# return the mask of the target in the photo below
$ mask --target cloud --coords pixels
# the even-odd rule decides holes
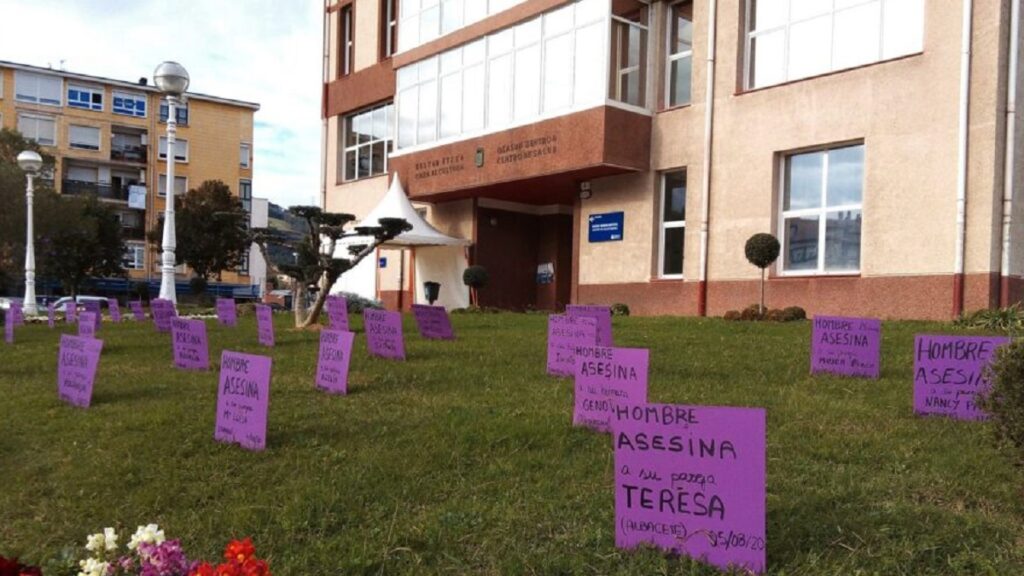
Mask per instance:
[[[320,115],[322,0],[81,0],[0,0],[0,18],[19,23],[0,34],[0,59],[56,68],[63,64],[68,71],[132,81],[150,76],[157,63],[172,59],[184,64],[191,76],[190,91],[260,103],[261,109],[256,115],[254,142],[254,195],[283,205],[306,204],[319,196],[321,120]]]

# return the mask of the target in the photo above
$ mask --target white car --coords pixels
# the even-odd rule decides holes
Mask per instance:
[[[77,303],[77,309],[84,309],[83,303],[97,300],[102,308],[106,305],[108,300],[107,297],[95,296],[80,295],[74,298]],[[55,311],[64,311],[66,304],[72,301],[72,297],[62,297],[53,303]]]

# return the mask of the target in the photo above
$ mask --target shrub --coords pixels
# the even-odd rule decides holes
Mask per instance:
[[[479,289],[484,287],[488,284],[489,276],[487,270],[482,266],[478,265],[474,265],[466,268],[463,274],[463,281],[465,285],[475,289]]]
[[[763,315],[764,309],[764,293],[765,269],[773,263],[778,258],[781,247],[779,242],[773,235],[765,233],[758,233],[750,237],[745,244],[745,255],[749,262],[756,266],[761,270],[760,288],[760,311]]]
[[[961,328],[997,331],[1008,333],[1017,333],[1024,330],[1024,312],[1019,303],[1002,309],[982,309],[956,319],[954,324]]]
[[[384,309],[382,302],[373,299],[369,299],[354,293],[342,292],[341,295],[345,297],[347,304],[347,311],[350,313],[361,313],[366,309],[380,310]]]
[[[806,319],[806,313],[803,308],[796,306],[788,307],[784,309],[778,309],[766,310],[762,313],[759,304],[752,304],[741,311],[731,310],[724,314],[723,319],[731,321],[761,321],[784,322],[798,321]]]
[[[614,316],[630,316],[630,310],[628,305],[624,303],[613,303],[610,308],[611,314]]]
[[[802,308],[798,306],[790,306],[782,310],[783,316],[781,320],[785,322],[794,321],[805,320],[807,317],[806,311]]]
[[[492,307],[483,307],[472,305],[471,306],[452,310],[451,313],[456,314],[493,314],[501,312],[500,309]]]
[[[730,310],[725,313],[723,317],[725,320],[732,321],[737,321],[741,319],[741,313],[736,310]]]
[[[989,393],[977,399],[979,406],[991,416],[992,430],[997,444],[1000,448],[1008,451],[1016,464],[1024,466],[1024,341],[1017,341],[998,350],[988,370],[988,375],[991,385]]]

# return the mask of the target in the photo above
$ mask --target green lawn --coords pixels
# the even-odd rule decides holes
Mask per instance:
[[[626,552],[615,549],[612,453],[609,437],[571,427],[572,382],[545,375],[545,315],[454,315],[457,342],[424,342],[406,317],[407,363],[369,359],[361,333],[356,339],[348,397],[327,396],[313,388],[318,334],[288,329],[289,316],[277,316],[267,452],[252,453],[213,441],[217,372],[185,373],[172,368],[169,336],[156,334],[150,324],[103,325],[105,345],[91,409],[74,409],[59,402],[55,393],[57,333],[41,325],[20,328],[15,346],[0,346],[0,552],[36,561],[83,542],[86,534],[113,524],[131,532],[138,525],[156,521],[191,554],[215,560],[229,537],[251,536],[278,576],[361,574],[711,574],[716,572],[651,551]],[[990,445],[985,424],[914,417],[911,406],[912,344],[915,332],[943,330],[941,325],[887,322],[883,329],[883,379],[874,381],[808,376],[809,322],[780,325],[669,318],[615,318],[616,344],[651,348],[651,402],[766,407],[768,416],[768,566],[771,574],[1024,574],[1024,478]],[[208,322],[213,360],[223,348],[261,354],[252,315],[233,330]]]

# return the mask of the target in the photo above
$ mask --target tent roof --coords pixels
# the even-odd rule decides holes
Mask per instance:
[[[379,218],[402,218],[412,225],[412,230],[404,233],[384,244],[384,246],[400,247],[405,246],[463,246],[471,243],[467,240],[448,236],[439,231],[423,219],[410,202],[396,172],[393,178],[389,190],[374,209],[360,222],[357,226],[379,226]]]

